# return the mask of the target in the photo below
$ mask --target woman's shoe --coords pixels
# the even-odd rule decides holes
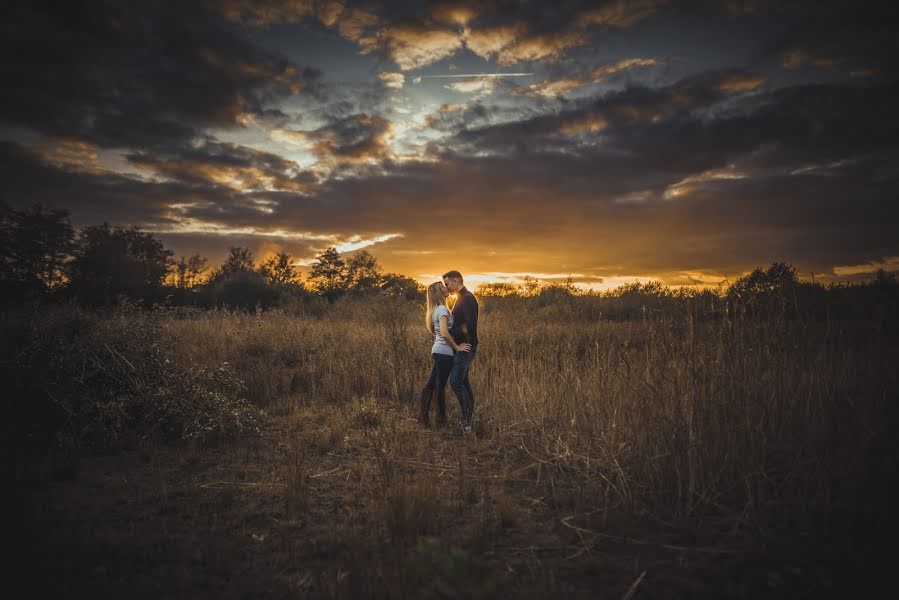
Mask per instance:
[[[436,424],[439,427],[443,427],[447,425],[446,402],[446,394],[445,389],[443,390],[435,391],[436,395],[436,403],[437,407]]]
[[[425,427],[430,427],[430,421],[429,416],[431,400],[434,390],[431,390],[426,387],[421,390],[419,405],[418,421]]]

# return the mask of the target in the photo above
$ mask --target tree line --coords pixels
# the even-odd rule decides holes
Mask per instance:
[[[308,277],[304,280],[294,257],[282,251],[258,263],[250,249],[230,246],[228,256],[220,266],[210,270],[208,260],[199,254],[175,259],[174,253],[151,234],[134,227],[118,227],[107,223],[83,227],[76,233],[65,210],[47,210],[38,204],[22,211],[0,203],[0,291],[4,304],[52,300],[70,300],[89,305],[115,305],[124,299],[150,304],[164,302],[181,305],[246,307],[269,307],[294,301],[303,301],[319,298],[331,301],[345,295],[387,292],[417,299],[422,293],[420,283],[396,273],[385,273],[375,257],[363,249],[345,258],[333,247],[325,249],[313,260]]]
[[[300,302],[336,301],[340,297],[384,293],[421,301],[425,290],[417,281],[396,273],[385,273],[375,257],[364,249],[346,257],[331,246],[319,253],[311,263],[308,276],[304,280],[293,257],[283,251],[258,262],[249,248],[232,246],[222,265],[210,270],[208,260],[199,254],[175,259],[173,252],[151,234],[134,227],[118,227],[105,223],[73,230],[66,210],[46,210],[38,205],[17,211],[0,202],[0,304],[7,306],[63,299],[93,306],[112,306],[125,299],[149,305],[160,303],[209,307],[266,308]],[[619,304],[628,310],[662,309],[685,300],[714,307],[728,305],[767,309],[789,305],[813,308],[829,304],[882,305],[895,317],[898,288],[894,274],[879,270],[868,284],[847,286],[817,284],[800,281],[796,267],[776,261],[766,268],[760,267],[717,292],[710,290],[671,289],[658,282],[625,284],[605,293],[577,290],[572,280],[548,284],[528,276],[520,283],[482,283],[475,292],[481,297],[514,301],[524,299],[535,306],[569,304],[577,297],[602,297],[607,309]]]

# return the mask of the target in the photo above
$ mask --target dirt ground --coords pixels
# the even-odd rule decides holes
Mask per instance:
[[[223,441],[211,446],[184,443],[131,444],[102,454],[58,455],[16,462],[6,498],[12,505],[7,532],[15,557],[6,563],[34,597],[230,598],[685,598],[827,597],[839,595],[837,576],[830,567],[839,549],[777,538],[777,534],[724,535],[710,522],[662,523],[647,516],[628,514],[546,465],[531,461],[488,436],[464,437],[454,428],[424,429],[413,420],[409,407],[358,405],[345,415],[340,407],[307,405],[297,400],[268,410],[260,436]]]

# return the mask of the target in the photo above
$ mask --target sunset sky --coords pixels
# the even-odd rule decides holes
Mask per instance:
[[[685,1],[532,1],[383,2],[188,0],[179,2],[29,2],[3,12],[0,98],[0,168],[3,200],[19,209],[36,202],[70,211],[73,224],[137,225],[164,241],[178,256],[199,253],[218,263],[232,246],[248,246],[259,257],[284,249],[305,265],[327,245],[346,252],[365,247],[388,269],[426,282],[452,268],[474,280],[514,281],[526,273],[548,281],[571,276],[580,284],[600,289],[646,277],[672,285],[718,283],[774,261],[788,261],[820,282],[864,278],[879,266],[899,271],[899,40],[893,3],[759,0]]]

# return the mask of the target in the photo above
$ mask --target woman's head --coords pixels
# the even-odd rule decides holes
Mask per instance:
[[[427,302],[425,318],[426,327],[430,333],[434,334],[435,332],[432,316],[437,306],[446,304],[446,299],[450,292],[442,282],[438,281],[430,285],[427,289]]]
[[[428,304],[432,306],[440,304],[444,304],[449,292],[446,286],[440,281],[431,284],[428,288],[427,292]]]

